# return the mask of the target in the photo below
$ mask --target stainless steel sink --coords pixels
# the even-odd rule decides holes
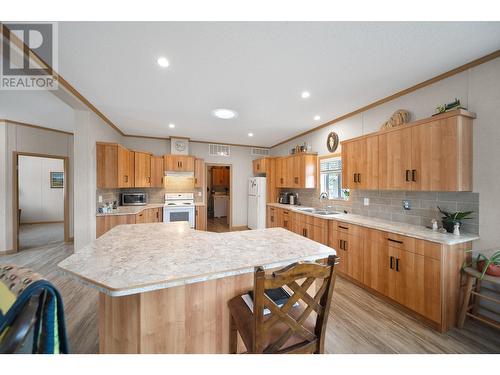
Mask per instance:
[[[324,210],[320,209],[308,208],[298,208],[297,210],[301,212],[306,212],[314,214],[322,215],[326,216],[328,215],[332,215],[339,214],[339,212]]]

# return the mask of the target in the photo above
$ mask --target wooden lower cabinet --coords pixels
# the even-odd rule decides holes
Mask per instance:
[[[140,212],[136,214],[120,215],[110,215],[100,216],[96,217],[96,238],[98,238],[111,229],[118,225],[127,224],[154,223],[163,221],[163,207],[157,208],[151,208],[145,209]]]
[[[98,238],[108,231],[116,226],[124,224],[136,224],[136,215],[106,215],[104,216],[96,216],[96,238]]]
[[[460,304],[461,287],[460,272],[462,264],[466,258],[467,250],[471,250],[471,242],[454,245],[445,245],[396,234],[363,227],[334,220],[327,220],[276,207],[268,207],[267,216],[268,227],[283,227],[298,234],[327,245],[335,249],[339,260],[336,270],[357,284],[381,295],[405,308],[414,312],[416,316],[439,331],[444,332],[456,325],[456,312]]]
[[[207,219],[206,210],[206,206],[196,206],[195,213],[195,229],[197,230],[206,231],[207,226],[206,217]]]

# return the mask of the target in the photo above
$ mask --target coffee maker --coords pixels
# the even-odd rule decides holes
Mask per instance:
[[[287,192],[281,192],[278,199],[278,203],[283,204],[289,204],[289,193]]]

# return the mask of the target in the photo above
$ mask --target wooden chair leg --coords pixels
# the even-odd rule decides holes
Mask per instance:
[[[457,324],[458,328],[462,329],[464,325],[465,320],[467,311],[469,306],[471,294],[474,278],[468,275],[467,276],[463,302],[462,308],[460,312]]]
[[[477,314],[479,307],[480,300],[480,296],[476,294],[475,296],[474,294],[474,300],[472,312],[473,314]],[[474,287],[475,292],[479,294],[481,289],[481,281],[482,280],[478,279],[476,281],[475,289]]]
[[[238,332],[233,318],[231,314],[230,316],[230,327],[229,348],[229,353],[232,354],[237,354],[237,352]]]

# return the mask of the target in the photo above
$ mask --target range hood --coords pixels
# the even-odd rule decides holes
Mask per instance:
[[[179,193],[188,192],[194,192],[194,172],[181,172],[166,171],[164,180],[163,178],[164,183],[164,187],[167,192]]]

